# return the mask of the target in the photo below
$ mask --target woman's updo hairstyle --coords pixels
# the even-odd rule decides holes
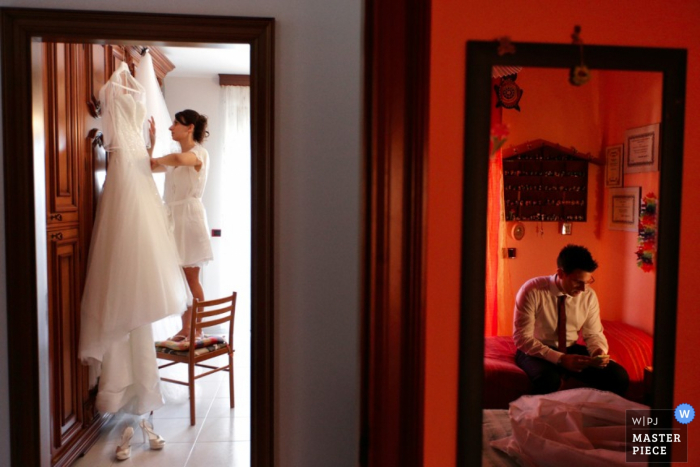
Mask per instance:
[[[194,125],[193,138],[197,143],[202,143],[203,140],[209,136],[209,132],[206,130],[208,122],[208,117],[190,109],[186,109],[175,114],[175,120],[185,126]]]

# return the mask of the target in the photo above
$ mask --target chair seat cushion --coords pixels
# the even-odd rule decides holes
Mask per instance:
[[[166,340],[161,341],[156,341],[154,346],[161,348],[165,348],[177,351],[185,351],[189,350],[190,346],[189,340],[178,341]],[[225,339],[221,336],[204,335],[203,337],[195,340],[195,349],[197,349],[221,343],[225,343]]]
[[[222,348],[224,348],[228,345],[224,342],[225,343],[219,343],[204,347],[196,348],[194,352],[196,356],[215,351]],[[189,350],[182,351],[174,350],[169,348],[163,347],[158,347],[157,352],[174,355],[185,356],[189,356]]]

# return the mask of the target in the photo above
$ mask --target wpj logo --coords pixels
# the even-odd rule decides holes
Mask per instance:
[[[687,424],[694,419],[694,410],[689,404],[681,404],[675,409],[626,410],[626,461],[633,463],[668,462],[687,462],[687,447],[688,439]]]
[[[687,424],[693,420],[695,413],[693,407],[688,404],[683,403],[678,406],[675,411],[675,417],[678,422],[683,424]]]

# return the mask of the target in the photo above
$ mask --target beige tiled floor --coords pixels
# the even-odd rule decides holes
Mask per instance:
[[[228,373],[219,372],[198,380],[195,391],[196,407],[196,425],[191,427],[189,416],[189,401],[185,386],[177,387],[182,396],[155,411],[152,418],[155,431],[166,439],[166,446],[160,451],[150,449],[138,425],[139,417],[118,413],[102,428],[100,437],[92,448],[74,463],[74,467],[138,466],[157,467],[193,467],[219,465],[238,467],[250,467],[250,376],[249,359],[237,350],[235,358],[235,409],[230,409],[229,398]],[[127,424],[134,426],[135,433],[131,443],[131,457],[124,461],[117,461],[115,457],[116,446],[120,443],[122,431]],[[186,365],[177,365],[166,370],[180,377],[186,376]]]

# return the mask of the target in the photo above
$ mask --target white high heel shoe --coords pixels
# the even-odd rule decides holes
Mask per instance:
[[[158,450],[163,449],[166,442],[164,438],[157,434],[153,430],[153,426],[145,419],[140,420],[140,427],[142,428],[144,436],[144,443],[147,435],[150,447],[150,448],[154,450]]]
[[[134,430],[132,426],[127,426],[124,430],[122,435],[121,444],[117,446],[115,455],[117,460],[125,460],[129,458],[131,454],[131,450],[130,441],[134,434]]]

